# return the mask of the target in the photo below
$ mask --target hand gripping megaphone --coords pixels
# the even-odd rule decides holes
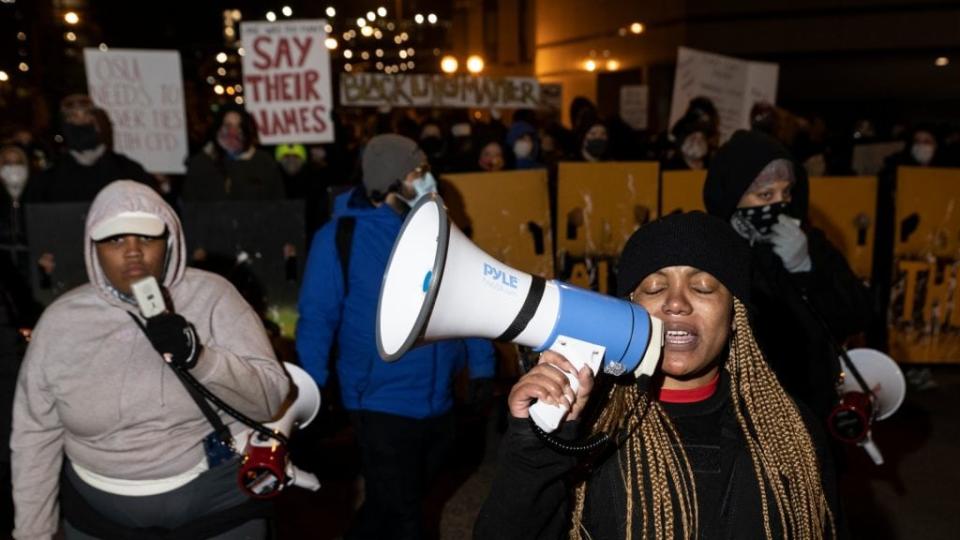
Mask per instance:
[[[501,263],[477,247],[449,220],[441,198],[435,193],[422,198],[408,214],[393,248],[383,280],[378,307],[376,330],[378,351],[385,361],[395,361],[416,345],[447,339],[478,337],[510,342],[531,347],[538,351],[553,350],[565,356],[579,371],[586,364],[596,375],[602,364],[604,373],[615,375],[633,373],[639,377],[652,375],[659,361],[663,340],[662,323],[636,304],[522,272]],[[530,414],[535,423],[547,433],[556,429],[569,407],[538,402],[531,406]],[[575,374],[565,373],[574,391],[580,387]]]
[[[834,408],[828,419],[828,427],[834,436],[844,442],[861,446],[867,453],[877,466],[884,463],[882,454],[872,439],[872,426],[874,421],[886,419],[895,413],[903,402],[906,392],[906,383],[902,372],[892,358],[877,350],[863,348],[846,351],[846,357],[841,357],[844,368],[843,380],[839,389],[841,397],[840,403]]]
[[[276,495],[288,485],[294,485],[315,491],[320,488],[320,484],[316,476],[297,468],[290,459],[287,446],[276,439],[252,432],[243,453],[238,478],[241,489],[251,496],[257,498],[268,498]],[[305,428],[317,415],[321,402],[320,393],[315,382],[301,367],[285,362],[285,367],[297,389],[296,399],[290,404],[280,419],[263,426],[288,438],[295,428]]]

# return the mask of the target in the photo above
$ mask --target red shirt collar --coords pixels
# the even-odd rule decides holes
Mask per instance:
[[[714,378],[709,382],[701,387],[685,389],[665,389],[661,387],[658,391],[657,399],[662,402],[669,403],[694,403],[703,401],[714,395],[718,386],[719,378],[719,369]]]

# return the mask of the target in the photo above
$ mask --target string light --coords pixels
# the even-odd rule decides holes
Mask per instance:
[[[324,43],[326,47],[330,50],[334,50],[338,48],[338,43],[336,39],[332,37],[329,37],[325,39]]]
[[[945,66],[949,65],[949,58],[945,57],[946,56],[942,56],[935,59],[935,66],[940,67],[945,67]]]
[[[411,57],[415,56],[415,49],[412,47],[411,47],[407,49],[407,55]]]
[[[450,55],[448,55],[443,57],[440,64],[441,70],[445,73],[451,74],[456,72],[459,64],[456,58]]]
[[[239,47],[237,50],[238,55],[242,57],[245,55],[245,50],[243,47]]]
[[[266,20],[270,22],[275,22],[277,17],[276,18],[276,14],[272,11],[268,11],[266,14]]]
[[[438,19],[436,15],[432,13],[430,13],[427,17],[428,22],[431,24],[436,24]]]
[[[484,61],[482,57],[478,55],[471,55],[467,60],[467,68],[470,73],[477,74],[483,71],[484,67]]]
[[[327,23],[324,27],[324,31],[329,34],[333,32],[333,28],[332,25],[328,24]]]
[[[635,22],[630,25],[630,31],[634,34],[641,34],[645,29],[644,25],[638,22]]]
[[[348,63],[344,65],[344,70],[347,72],[351,72],[353,68],[354,67],[350,64]]]
[[[292,8],[289,6],[283,6],[282,10],[281,11],[285,17],[292,17],[293,12]]]
[[[224,88],[223,86],[218,84],[219,85],[214,86],[214,90],[215,94],[220,95],[224,94]]]
[[[344,58],[349,59],[351,59],[353,56],[353,52],[349,49],[345,49],[343,52],[343,54]]]
[[[405,59],[407,58],[407,54],[406,50],[402,49],[401,49],[398,54],[401,59]]]
[[[377,50],[376,48],[375,54],[378,58],[382,58],[384,56],[384,52],[383,50],[378,48]]]
[[[242,105],[244,102],[244,98],[241,96],[236,96],[234,100],[237,105]]]
[[[17,33],[17,39],[20,41],[26,41],[27,37],[25,33],[21,31]]]
[[[606,62],[606,69],[609,71],[617,71],[620,67],[620,62],[614,59],[611,59]]]
[[[419,13],[415,15],[414,19],[417,25],[418,24],[422,24],[424,21],[424,16]]]
[[[80,19],[76,12],[71,11],[64,14],[64,20],[67,24],[74,25],[78,24]]]
[[[5,82],[9,80],[9,75],[4,71],[0,70],[0,82]]]
[[[25,62],[20,62],[18,66],[18,68],[21,72],[25,72],[29,71],[29,65]]]
[[[381,6],[377,8],[377,14],[381,17],[386,17],[387,13],[387,11],[385,7]]]
[[[361,54],[361,58],[364,60],[369,60],[370,56],[369,52],[365,51],[364,50]]]
[[[77,40],[77,36],[74,32],[70,31],[72,32],[67,32],[65,35],[65,39],[70,42],[74,42]]]
[[[370,26],[364,26],[361,30],[361,34],[365,37],[369,37],[374,34],[374,29]]]
[[[368,11],[366,14],[366,18],[371,22],[375,21],[376,17],[376,14],[372,11]]]
[[[374,30],[374,35],[375,39],[379,39],[378,40],[382,38],[382,32],[378,29],[376,30]]]
[[[367,23],[367,21],[363,18],[361,17],[356,19],[356,25],[361,28],[365,27]]]
[[[334,7],[330,6],[326,8],[325,12],[327,16],[332,18],[336,16],[336,10]]]
[[[107,52],[108,50],[108,46],[104,43],[100,43],[98,49],[102,52]]]
[[[217,69],[217,74],[220,76],[225,76],[226,74],[226,69],[223,67],[221,67]]]
[[[206,82],[211,85],[215,84],[216,80],[213,76],[209,76],[206,78]]]
[[[228,58],[227,54],[224,52],[219,52],[216,57],[216,61],[221,64],[227,62]]]

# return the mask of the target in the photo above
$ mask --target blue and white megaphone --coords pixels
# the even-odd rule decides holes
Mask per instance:
[[[632,303],[519,271],[498,261],[477,247],[449,220],[441,198],[435,193],[422,198],[408,214],[393,248],[383,280],[379,301],[376,330],[378,351],[385,361],[395,361],[415,346],[440,340],[476,337],[512,342],[542,351],[548,349],[563,354],[578,370],[585,364],[596,374],[602,365],[605,373],[616,375],[634,373],[639,377],[652,375],[660,359],[663,340],[662,322],[651,316],[641,307]],[[530,413],[535,423],[546,432],[555,431],[569,407],[538,402],[531,406]],[[575,392],[580,386],[575,374],[566,373]]]

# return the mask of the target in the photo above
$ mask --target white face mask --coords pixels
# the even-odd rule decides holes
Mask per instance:
[[[927,165],[931,162],[936,149],[934,145],[927,143],[916,143],[912,146],[911,153],[915,160],[922,165]]]
[[[513,146],[514,155],[519,159],[527,158],[531,155],[533,148],[533,144],[531,140],[525,139],[520,139],[515,142]]]
[[[11,164],[0,167],[0,178],[11,197],[16,200],[19,199],[23,192],[29,175],[27,165]]]
[[[423,197],[431,193],[437,192],[437,185],[434,177],[431,172],[427,172],[421,177],[412,182],[412,186],[416,194],[411,200],[398,194],[399,198],[412,207]]]
[[[707,153],[707,144],[702,138],[696,137],[689,137],[684,140],[681,149],[681,151],[685,157],[691,160],[699,160],[704,158]]]

